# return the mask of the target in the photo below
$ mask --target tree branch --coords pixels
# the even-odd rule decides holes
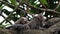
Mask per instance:
[[[59,2],[57,6],[54,10],[58,9],[60,5],[60,0],[59,1]]]
[[[43,8],[38,8],[26,3],[24,3],[28,6],[32,8],[30,9],[36,9],[34,10],[41,11],[42,10],[43,11],[55,13],[60,15],[60,12],[50,9],[47,9],[47,10]]]
[[[6,20],[10,17],[11,17],[13,13],[20,5],[20,2],[18,6],[16,6],[16,8],[15,6],[8,3],[4,1],[0,1],[0,2],[4,3],[9,6],[11,7],[15,7],[15,9],[14,10],[14,11],[10,13],[8,17],[7,16]],[[4,19],[1,23],[5,21]]]
[[[57,11],[51,9],[47,9],[47,10],[42,8],[38,8],[26,3],[25,4],[33,9],[38,10],[36,11],[41,11],[41,10],[49,12],[55,13],[60,15],[60,13]],[[14,5],[11,5],[11,4],[4,1],[0,1],[1,2],[9,6],[14,9]],[[25,11],[19,8],[17,8],[17,10],[21,10],[21,11],[25,12]]]
[[[53,33],[53,31],[54,33],[56,29],[60,29],[60,22],[58,22],[58,23],[52,26],[46,30],[49,34]]]
[[[0,1],[1,3],[5,4],[11,8],[13,8],[14,10],[15,6],[5,1]],[[16,9],[19,10],[23,12],[25,12],[25,11],[19,8]]]

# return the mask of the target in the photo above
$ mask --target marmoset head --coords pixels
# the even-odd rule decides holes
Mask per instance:
[[[28,21],[29,20],[25,17],[22,17],[16,21],[15,24],[26,24]]]

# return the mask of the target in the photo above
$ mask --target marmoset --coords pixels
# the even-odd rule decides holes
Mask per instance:
[[[34,16],[33,17],[29,23],[28,25],[30,28],[31,29],[39,29],[44,26],[43,25],[43,24],[45,20],[43,15],[42,14],[38,14]]]
[[[43,23],[44,23],[45,19],[44,19],[44,16],[42,14],[38,14],[34,16],[28,23],[24,24],[22,26],[21,21],[25,21],[20,19],[20,20],[18,20],[14,25],[12,25],[12,27],[10,27],[10,29],[13,29],[18,31],[18,30],[20,31],[20,30],[24,30],[24,29],[39,29],[43,27]],[[21,20],[21,21],[20,20]]]
[[[8,27],[6,27],[6,29],[10,29],[15,30],[13,29],[17,30],[28,29],[24,27],[28,27],[23,25],[26,24],[27,24],[28,20],[26,17],[22,17],[20,18],[15,22],[16,23]]]

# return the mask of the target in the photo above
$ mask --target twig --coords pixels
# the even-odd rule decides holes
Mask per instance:
[[[40,8],[35,7],[29,4],[25,3],[26,5],[35,10],[39,11],[44,10],[42,11],[46,11],[46,9]],[[51,9],[47,9],[47,12],[50,12],[55,13],[60,15],[60,13],[57,11]],[[4,1],[0,1],[1,2],[11,7],[12,8],[14,8],[14,6],[9,3],[8,3]],[[21,11],[25,12],[25,11],[19,8],[17,8],[17,10],[21,10]]]
[[[13,12],[21,5],[19,3],[19,5],[15,7],[14,11],[10,13],[8,17],[5,19],[7,19],[12,16]],[[5,21],[4,19],[1,23]]]
[[[41,11],[42,10],[43,11],[55,13],[60,15],[60,12],[50,9],[47,9],[47,10],[43,8],[38,8],[26,3],[24,3],[30,7],[32,8],[30,9],[36,9],[34,10]]]
[[[59,2],[57,6],[54,10],[58,9],[60,5],[60,0],[59,1]]]
[[[13,8],[14,10],[15,6],[5,1],[0,1],[1,3],[5,4],[11,8]],[[23,12],[25,11],[20,8],[17,8],[17,10],[19,10]]]
[[[1,14],[2,17],[6,19],[5,20],[0,23],[0,25],[6,20],[11,24],[13,24],[8,20]]]

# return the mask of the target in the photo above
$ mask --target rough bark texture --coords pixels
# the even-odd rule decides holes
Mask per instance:
[[[43,30],[33,30],[31,29],[18,32],[17,32],[13,30],[3,30],[1,31],[0,29],[0,34],[5,34],[3,32],[10,34],[18,34],[16,33],[21,34],[52,34],[55,30],[60,28],[60,22],[58,22],[58,23],[54,25],[47,29]]]

